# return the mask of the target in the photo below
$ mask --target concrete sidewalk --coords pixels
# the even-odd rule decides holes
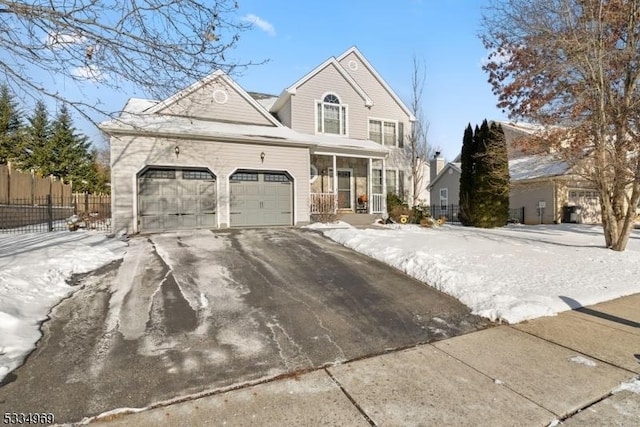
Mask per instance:
[[[169,426],[192,425],[266,426],[301,425],[363,425],[544,426],[559,420],[566,426],[640,426],[640,294],[511,326],[500,326],[434,343],[326,368],[308,373],[131,414],[114,416],[100,421],[106,425]]]

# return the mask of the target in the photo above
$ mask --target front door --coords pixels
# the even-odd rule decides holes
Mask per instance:
[[[353,209],[352,198],[353,191],[352,188],[353,184],[352,177],[352,170],[337,170],[338,186],[338,209]]]

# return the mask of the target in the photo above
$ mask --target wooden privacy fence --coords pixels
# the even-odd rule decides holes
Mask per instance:
[[[77,193],[67,197],[54,197],[50,195],[35,198],[31,201],[25,201],[0,204],[0,233],[23,233],[83,228],[102,231],[110,231],[111,225],[111,200],[109,195],[95,195],[84,193]]]
[[[23,172],[13,168],[10,163],[6,165],[0,165],[0,233],[15,233],[47,231],[66,229],[70,218],[74,217],[80,227],[106,231],[110,230],[111,208],[110,195],[98,195],[83,193],[72,193],[72,183],[66,183],[53,177],[39,177],[33,172]]]
[[[71,183],[66,183],[53,177],[39,177],[33,172],[24,172],[14,169],[10,163],[5,165],[0,165],[0,204],[16,204],[29,203],[34,204],[46,196],[50,196],[55,199],[70,199],[72,195],[72,187]]]

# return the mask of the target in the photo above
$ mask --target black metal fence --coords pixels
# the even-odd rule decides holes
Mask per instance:
[[[460,223],[459,214],[459,205],[430,205],[428,212],[430,213],[432,218],[438,219],[442,218],[448,223]],[[508,223],[524,223],[524,207],[519,208],[509,208],[509,216]]]
[[[43,232],[62,230],[74,230],[81,228],[103,231],[111,231],[111,205],[110,196],[98,196],[86,194],[74,194],[73,196],[61,197],[47,196],[25,200],[13,200],[9,203],[0,204],[0,233],[20,233]]]

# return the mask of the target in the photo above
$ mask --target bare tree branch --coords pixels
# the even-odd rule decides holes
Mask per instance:
[[[507,110],[512,118],[526,118],[548,126],[550,131],[540,136],[549,149],[559,153],[574,164],[579,164],[584,156],[588,156],[588,163],[582,170],[599,191],[606,245],[616,250],[624,250],[632,229],[640,196],[640,138],[640,95],[637,90],[640,79],[640,5],[638,0],[503,0],[493,2],[484,15],[482,39],[490,52],[489,59],[484,68],[499,100],[498,106]]]
[[[241,33],[251,26],[237,18],[238,3],[233,0],[198,1],[194,0],[37,0],[26,2],[0,0],[0,69],[7,85],[16,93],[37,99],[49,97],[68,104],[89,120],[97,113],[113,115],[104,108],[102,100],[82,97],[70,97],[53,89],[45,77],[50,76],[55,83],[70,82],[77,84],[80,89],[88,83],[99,85],[107,93],[125,88],[130,91],[132,87],[142,91],[152,98],[163,98],[219,68],[230,74],[239,67],[251,66],[252,62],[237,62],[226,56],[238,43]]]

